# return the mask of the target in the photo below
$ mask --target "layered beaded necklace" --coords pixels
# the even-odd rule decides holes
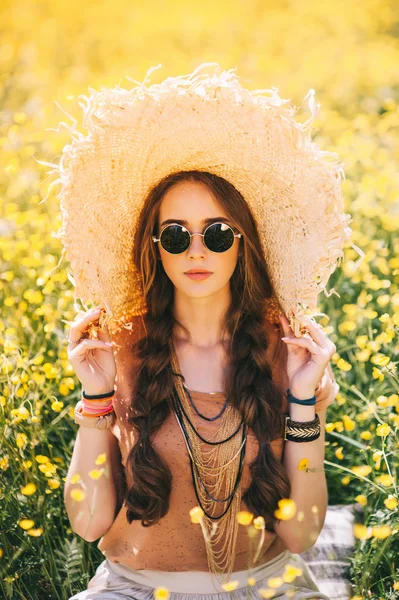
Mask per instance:
[[[204,512],[203,523],[205,527],[204,539],[206,547],[209,571],[216,575],[227,573],[227,579],[223,583],[229,580],[234,566],[238,527],[237,514],[240,509],[241,499],[241,481],[246,447],[247,427],[237,410],[226,399],[223,408],[216,417],[207,417],[199,412],[195,406],[188,388],[184,386],[174,345],[170,339],[171,365],[174,381],[172,401],[175,416],[182,431],[189,455],[193,485],[199,505]],[[208,421],[214,421],[224,416],[217,431],[207,440],[199,433],[194,424],[194,412],[201,418]],[[212,446],[210,450],[204,451],[201,443]],[[219,505],[225,505],[218,515],[215,510]],[[222,490],[222,498],[218,497]],[[215,441],[217,433],[219,438]]]

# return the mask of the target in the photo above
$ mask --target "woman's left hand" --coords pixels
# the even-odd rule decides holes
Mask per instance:
[[[336,351],[336,346],[325,333],[320,325],[313,322],[308,316],[304,315],[301,318],[302,325],[308,330],[310,337],[296,337],[285,315],[281,315],[280,319],[284,332],[284,336],[289,339],[283,341],[288,345],[287,370],[287,374],[289,382],[289,388],[293,396],[299,399],[307,399],[313,397],[316,389],[331,358]]]

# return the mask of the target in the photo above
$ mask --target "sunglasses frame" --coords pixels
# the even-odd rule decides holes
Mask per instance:
[[[232,248],[234,243],[226,250],[222,252],[216,252],[211,250],[205,243],[205,236],[206,232],[211,226],[219,224],[225,225],[231,229],[235,238],[242,238],[242,233],[235,234],[233,228],[227,223],[221,221],[209,224],[203,231],[203,233],[191,233],[187,228],[182,225],[178,223],[172,223],[168,224],[161,230],[159,239],[155,237],[157,236],[152,236],[152,240],[155,242],[161,242],[161,240],[162,233],[169,227],[176,225],[187,231],[190,236],[190,241],[189,245],[186,249],[181,252],[177,253],[172,253],[165,249],[161,243],[162,248],[168,253],[172,255],[178,255],[183,253],[190,248],[192,242],[192,238],[194,235],[198,235],[202,236],[203,240],[203,245],[211,252],[218,254],[222,254]]]

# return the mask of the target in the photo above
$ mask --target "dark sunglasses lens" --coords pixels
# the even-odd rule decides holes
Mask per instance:
[[[185,251],[189,247],[190,241],[190,236],[188,231],[182,228],[182,226],[176,224],[167,226],[163,231],[161,235],[161,243],[163,248],[168,252],[172,254],[179,254]]]
[[[234,234],[231,228],[227,224],[219,223],[215,223],[210,226],[207,230],[205,234],[204,239],[206,246],[213,252],[217,252],[219,253],[224,252],[231,248],[234,242]]]

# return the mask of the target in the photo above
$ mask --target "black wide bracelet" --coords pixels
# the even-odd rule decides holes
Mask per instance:
[[[314,420],[305,422],[292,421],[289,415],[286,416],[285,421],[285,425],[284,440],[298,442],[310,442],[319,438],[321,433],[320,421],[317,414]]]

